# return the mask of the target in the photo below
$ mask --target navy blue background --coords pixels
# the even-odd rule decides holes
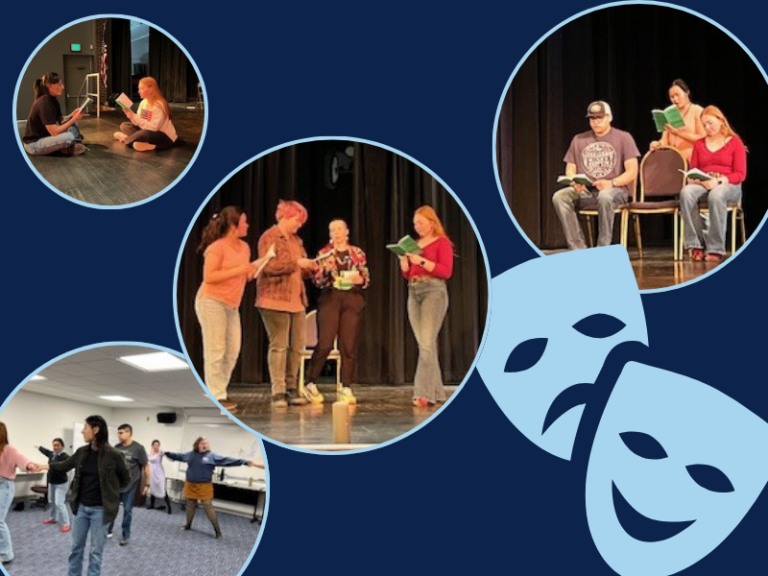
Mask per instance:
[[[108,341],[139,341],[180,349],[173,310],[173,274],[180,245],[192,217],[212,189],[234,168],[266,149],[295,139],[317,136],[351,136],[380,142],[406,153],[430,168],[459,196],[479,228],[494,276],[536,255],[510,221],[495,182],[492,164],[492,128],[501,93],[518,61],[541,36],[570,16],[595,5],[589,2],[558,0],[518,4],[474,1],[457,7],[443,3],[383,2],[375,5],[284,2],[243,4],[133,3],[134,14],[170,32],[189,52],[199,67],[208,92],[210,120],[201,155],[183,180],[164,196],[137,208],[109,211],[84,208],[55,195],[32,173],[19,150],[11,125],[13,89],[27,57],[47,35],[74,19],[92,15],[77,3],[65,6],[58,2],[14,3],[6,7],[4,91],[7,121],[2,146],[4,183],[2,212],[5,357],[1,392],[8,394],[31,372],[54,357],[78,347]],[[246,574],[351,570],[368,574],[419,573],[613,574],[595,550],[585,521],[582,468],[549,456],[522,437],[498,409],[475,372],[457,397],[430,425],[399,443],[364,454],[336,457],[303,454],[267,444],[271,495],[266,532]],[[766,353],[761,329],[766,319],[764,273],[766,237],[764,232],[736,259],[704,281],[669,292],[644,296],[651,348],[660,364],[718,387],[764,418],[768,417],[763,369]],[[764,494],[743,522],[716,551],[683,575],[765,573],[764,521],[768,497]],[[747,1],[681,3],[713,19],[737,36],[761,62],[768,61],[764,21]],[[712,74],[727,62],[712,62]],[[578,297],[578,281],[567,287]],[[761,193],[756,182],[747,193]]]

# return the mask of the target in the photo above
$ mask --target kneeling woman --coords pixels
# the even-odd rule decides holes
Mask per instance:
[[[355,372],[359,328],[365,301],[363,290],[369,287],[370,280],[365,253],[359,248],[348,243],[349,230],[345,220],[334,220],[329,224],[330,243],[320,250],[316,259],[319,265],[313,276],[313,281],[322,291],[319,301],[317,314],[319,329],[318,344],[313,353],[308,374],[308,383],[304,392],[306,399],[313,403],[322,403],[324,398],[313,383],[320,373],[337,337],[340,343],[342,360],[341,369],[342,391],[337,401],[357,403],[350,387]]]
[[[707,136],[695,143],[690,163],[690,168],[696,168],[711,175],[710,180],[700,181],[689,179],[680,196],[680,206],[685,225],[684,246],[689,251],[692,260],[701,261],[720,262],[725,252],[725,237],[727,226],[727,204],[740,201],[742,196],[742,183],[746,177],[746,149],[741,139],[730,126],[721,111],[716,106],[708,106],[702,113],[701,119]],[[698,203],[705,196],[709,208],[710,218],[708,230],[704,232]]]
[[[414,382],[413,404],[417,406],[431,405],[446,399],[438,356],[438,336],[448,309],[448,294],[446,282],[453,274],[453,246],[433,208],[429,206],[422,206],[416,210],[413,221],[414,227],[419,237],[417,242],[422,252],[418,255],[412,254],[400,257],[401,274],[408,280],[408,314],[411,326],[418,345],[418,359]]]
[[[64,91],[65,87],[57,73],[50,73],[45,75],[40,79],[35,80],[34,86],[35,100],[30,110],[22,140],[26,152],[31,155],[49,155],[60,150],[62,155],[71,156],[82,154],[86,149],[81,143],[82,137],[76,125],[83,115],[76,109],[69,118],[63,119],[58,98]]]
[[[190,531],[195,514],[198,501],[202,502],[206,514],[214,529],[216,539],[220,540],[222,536],[215,511],[212,504],[213,496],[213,489],[212,478],[215,467],[227,467],[244,466],[264,468],[264,462],[250,461],[222,456],[211,452],[209,442],[205,437],[200,437],[193,443],[193,451],[184,453],[164,452],[165,456],[171,460],[187,463],[186,478],[184,489],[184,496],[186,500],[186,523],[181,529]]]
[[[142,99],[136,114],[131,110],[123,110],[130,121],[121,124],[120,131],[114,134],[114,138],[139,151],[147,151],[170,148],[177,139],[177,134],[172,121],[172,114],[168,102],[163,96],[154,78],[146,77],[139,82],[139,94]]]

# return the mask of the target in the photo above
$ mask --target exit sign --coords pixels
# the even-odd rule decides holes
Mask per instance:
[[[72,52],[81,52],[81,44],[77,43],[74,43],[70,45],[70,47]]]

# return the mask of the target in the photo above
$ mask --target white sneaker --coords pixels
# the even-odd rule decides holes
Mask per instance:
[[[356,398],[349,387],[343,387],[341,391],[338,395],[337,400],[339,402],[344,402],[350,404],[356,404],[357,402]]]
[[[322,394],[318,391],[316,386],[314,383],[310,383],[305,387],[304,392],[304,396],[309,403],[316,404],[320,404],[324,402],[324,398]]]
[[[121,132],[115,132],[113,136],[117,140],[123,143],[125,143],[127,136],[125,133]]]

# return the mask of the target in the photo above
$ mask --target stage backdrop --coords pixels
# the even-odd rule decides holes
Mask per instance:
[[[557,30],[533,51],[518,71],[503,102],[497,132],[497,158],[502,188],[516,220],[529,238],[540,248],[565,247],[565,240],[551,202],[557,176],[564,173],[563,157],[574,134],[590,129],[585,114],[590,101],[605,100],[613,107],[613,126],[631,132],[641,153],[647,152],[650,142],[659,138],[651,117],[651,109],[669,106],[668,89],[675,77],[685,79],[692,91],[692,102],[705,106],[711,104],[719,107],[748,146],[748,178],[743,188],[748,235],[755,231],[768,207],[768,196],[762,193],[762,184],[768,175],[768,107],[768,86],[756,65],[733,39],[706,21],[682,11],[658,6],[637,5],[608,8],[585,15]],[[671,245],[673,220],[667,216],[651,216],[642,218],[644,243]]]
[[[199,374],[203,374],[202,343],[200,329],[194,311],[194,298],[202,280],[203,259],[197,250],[203,228],[213,213],[230,204],[241,206],[248,215],[250,226],[248,241],[255,255],[258,236],[275,223],[274,213],[279,199],[295,199],[308,208],[309,220],[299,232],[311,257],[328,242],[328,223],[335,218],[344,218],[350,226],[350,241],[366,251],[372,282],[368,290],[360,342],[357,383],[395,385],[412,382],[416,364],[416,345],[407,317],[407,286],[400,274],[397,259],[384,246],[408,234],[413,234],[412,219],[416,207],[427,204],[435,208],[455,246],[454,274],[448,283],[450,306],[439,340],[441,365],[445,383],[461,383],[476,355],[485,326],[487,305],[487,273],[477,238],[466,216],[450,194],[426,171],[396,154],[375,146],[351,142],[324,141],[300,144],[275,151],[245,167],[222,186],[203,211],[192,229],[182,256],[177,289],[180,325],[186,348]],[[268,383],[266,356],[267,338],[255,303],[255,286],[252,281],[246,289],[241,312],[243,327],[243,349],[232,383]],[[329,166],[334,156],[341,159],[342,170],[336,183],[331,183]],[[318,292],[312,287],[309,292],[311,310],[316,306]],[[349,169],[343,170],[343,162],[349,158],[352,151]]]

